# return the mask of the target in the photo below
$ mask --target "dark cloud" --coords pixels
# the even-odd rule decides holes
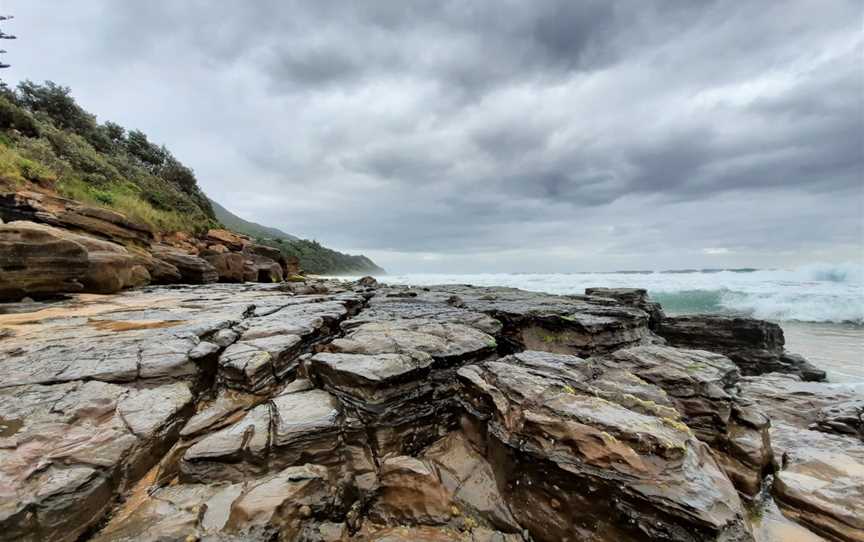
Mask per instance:
[[[540,270],[794,264],[813,259],[861,258],[864,221],[864,83],[861,73],[860,3],[842,0],[751,3],[671,0],[657,2],[537,0],[343,2],[339,1],[179,2],[80,2],[9,0],[19,40],[10,46],[8,79],[52,79],[71,86],[82,103],[101,117],[143,129],[194,167],[206,192],[237,213],[343,249],[366,251],[393,270]]]

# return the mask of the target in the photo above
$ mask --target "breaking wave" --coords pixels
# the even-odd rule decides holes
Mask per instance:
[[[411,274],[380,277],[383,282],[421,286],[436,284],[472,284],[480,286],[506,286],[558,294],[581,294],[587,286],[643,287],[671,314],[696,313],[715,313],[738,314],[779,321],[824,322],[864,324],[864,263],[812,264],[788,270],[723,270],[672,272],[570,273],[542,274]]]

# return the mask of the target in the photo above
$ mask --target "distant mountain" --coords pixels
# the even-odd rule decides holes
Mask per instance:
[[[349,255],[324,247],[316,241],[304,240],[275,228],[264,226],[238,217],[213,200],[210,200],[216,218],[227,228],[254,238],[259,242],[277,248],[287,255],[297,257],[303,270],[307,273],[336,275],[345,274],[384,274],[385,271],[364,255]]]
[[[211,199],[210,202],[216,217],[225,227],[231,230],[248,235],[257,239],[280,239],[292,241],[296,241],[300,240],[299,238],[275,228],[264,226],[254,222],[248,221],[232,213],[218,203]]]

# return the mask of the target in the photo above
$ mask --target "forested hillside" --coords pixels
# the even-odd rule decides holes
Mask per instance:
[[[193,171],[184,165],[165,147],[151,142],[146,134],[137,130],[128,130],[112,122],[99,123],[94,115],[87,112],[76,103],[68,88],[48,82],[42,85],[26,81],[13,90],[5,85],[0,90],[0,183],[16,188],[32,183],[38,188],[55,190],[64,196],[115,209],[160,231],[177,230],[195,232],[218,225],[209,202],[198,186]]]
[[[50,82],[42,84],[25,81],[14,90],[0,81],[0,190],[32,190],[54,192],[72,199],[118,211],[158,232],[181,231],[199,234],[220,225],[274,245],[288,255],[297,255],[304,270],[313,273],[379,273],[384,272],[366,257],[346,255],[326,248],[314,241],[306,241],[282,231],[239,218],[218,205],[216,213],[211,202],[199,187],[193,171],[178,160],[165,146],[154,143],[141,131],[123,127],[110,121],[102,122],[77,104],[69,88]]]
[[[294,256],[298,258],[302,269],[307,273],[320,274],[383,274],[385,271],[368,258],[361,255],[349,255],[325,247],[314,241],[301,239],[275,228],[267,227],[238,217],[214,201],[211,201],[216,218],[227,227],[233,230],[256,238],[258,242],[278,248],[287,256]]]

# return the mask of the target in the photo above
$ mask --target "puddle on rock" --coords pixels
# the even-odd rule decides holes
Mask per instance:
[[[0,418],[0,438],[10,437],[14,435],[23,427],[24,423],[23,419],[10,419]]]
[[[99,320],[89,319],[88,324],[98,329],[102,330],[119,332],[135,330],[154,329],[173,327],[185,323],[185,320],[140,321],[104,320]]]

